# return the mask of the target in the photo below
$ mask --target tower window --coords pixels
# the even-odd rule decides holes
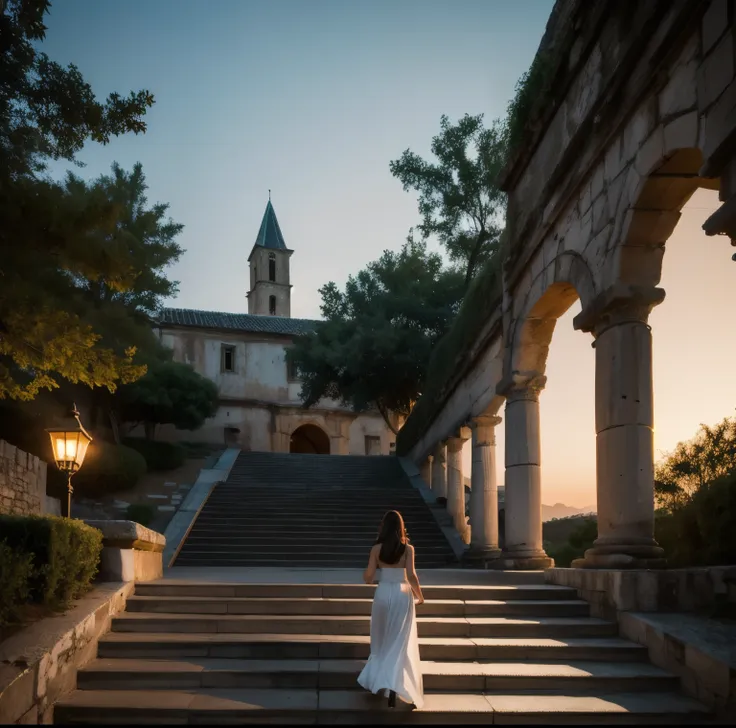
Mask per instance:
[[[276,281],[276,257],[274,253],[269,253],[269,281],[274,282]]]
[[[221,372],[226,373],[231,373],[235,371],[235,359],[236,347],[232,345],[221,344]]]
[[[272,295],[272,296],[269,297],[269,314],[272,315],[276,315],[276,297]]]
[[[300,376],[298,368],[295,362],[287,358],[287,377],[289,381],[300,381]]]

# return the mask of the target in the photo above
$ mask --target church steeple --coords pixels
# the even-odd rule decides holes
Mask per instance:
[[[250,267],[250,289],[247,295],[249,313],[261,315],[275,315],[290,318],[290,285],[289,259],[293,252],[287,247],[272,204],[269,189],[269,198],[255,242],[248,259]]]

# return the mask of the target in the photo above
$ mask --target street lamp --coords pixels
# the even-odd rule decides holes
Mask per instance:
[[[71,517],[71,498],[73,490],[71,482],[72,477],[82,466],[87,450],[92,438],[81,424],[76,406],[72,404],[72,408],[64,423],[64,427],[46,429],[50,437],[55,461],[58,469],[67,475],[67,507],[66,516]]]

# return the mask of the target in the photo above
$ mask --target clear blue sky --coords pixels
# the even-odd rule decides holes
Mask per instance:
[[[108,171],[113,160],[128,168],[141,161],[149,183],[149,201],[169,202],[171,218],[186,225],[180,240],[187,252],[170,273],[181,283],[179,297],[169,305],[225,311],[246,311],[247,263],[271,187],[273,201],[287,244],[295,251],[292,261],[292,316],[319,317],[319,287],[331,279],[340,284],[387,248],[397,249],[418,219],[415,200],[389,173],[389,162],[408,148],[426,156],[443,112],[454,120],[465,113],[484,113],[488,120],[503,114],[518,78],[531,64],[553,4],[552,0],[220,0],[54,0],[43,49],[56,61],[76,64],[98,95],[148,88],[157,100],[147,117],[147,134],[120,138],[105,147],[90,144],[79,158],[88,165],[77,173],[91,178]]]

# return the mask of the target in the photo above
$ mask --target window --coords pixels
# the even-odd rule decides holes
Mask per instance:
[[[235,372],[235,361],[236,347],[232,345],[221,344],[221,372],[226,373],[230,373]]]
[[[381,455],[381,440],[380,436],[365,436],[365,455]]]
[[[289,381],[299,381],[300,377],[298,368],[296,364],[287,357],[287,377]]]
[[[274,253],[269,253],[269,279],[272,283],[276,281],[276,257]]]
[[[269,314],[272,315],[276,315],[276,297],[272,295],[272,296],[269,297]]]

